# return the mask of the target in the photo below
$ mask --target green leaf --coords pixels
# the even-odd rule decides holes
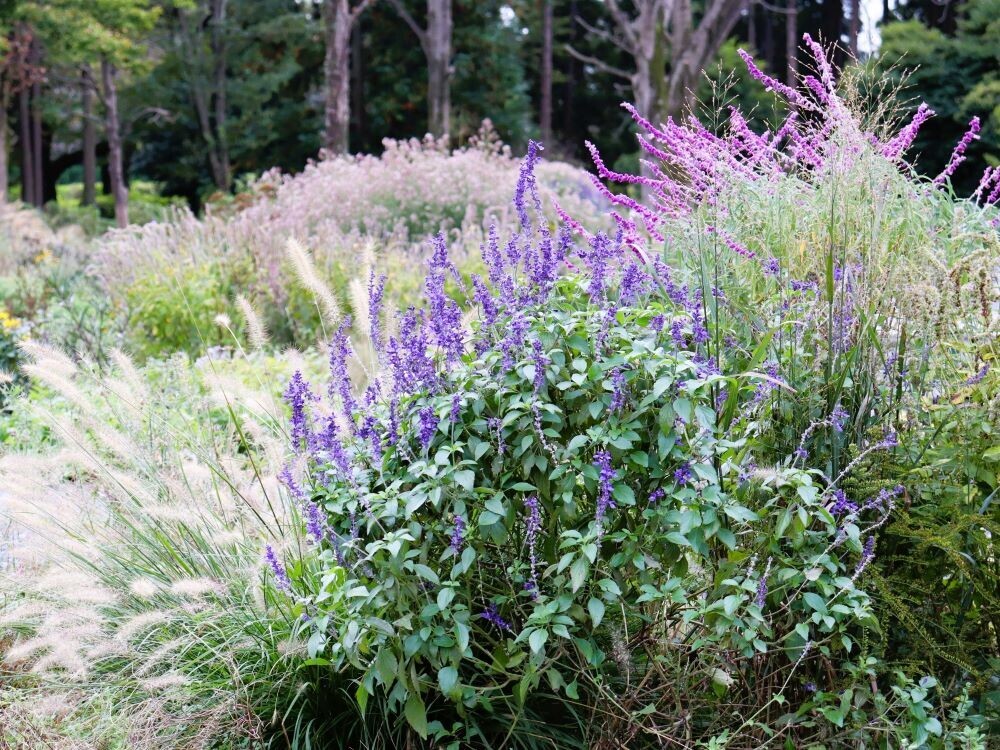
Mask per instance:
[[[363,684],[359,684],[355,696],[355,698],[361,713],[364,714],[366,710],[369,694]]]
[[[612,494],[615,500],[622,505],[627,506],[634,506],[636,503],[634,491],[627,484],[618,483],[614,485]]]
[[[470,630],[467,624],[461,623],[456,623],[455,628],[456,641],[460,649],[463,653],[468,649],[470,638]]]
[[[758,515],[753,511],[741,505],[726,505],[723,509],[727,516],[736,521],[747,522],[759,520]]]
[[[578,556],[574,561],[570,569],[571,585],[571,590],[575,592],[581,588],[588,574],[590,565],[589,561],[583,556]]]
[[[812,592],[808,592],[803,595],[803,599],[810,608],[823,615],[827,614],[827,608],[826,601],[816,593]]]
[[[591,597],[588,603],[588,609],[594,628],[598,627],[603,619],[605,612],[605,604],[599,599]]]
[[[690,546],[690,543],[684,535],[676,531],[674,532],[669,532],[665,537],[667,541],[682,547]]]
[[[467,469],[458,471],[453,474],[455,481],[467,491],[472,491],[475,483],[475,472]]]
[[[419,695],[415,692],[411,692],[406,702],[404,710],[404,714],[409,724],[418,734],[423,739],[427,739],[427,725],[426,710],[424,704]]]
[[[458,672],[456,668],[452,666],[441,668],[438,673],[438,681],[443,693],[449,694],[457,684],[458,678]]]
[[[536,629],[531,634],[529,638],[529,645],[532,651],[536,653],[540,653],[548,637],[548,632],[543,629]]]

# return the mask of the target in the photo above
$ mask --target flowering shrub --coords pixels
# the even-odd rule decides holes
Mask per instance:
[[[389,301],[404,307],[414,300],[407,287],[425,258],[422,242],[427,233],[445,231],[452,255],[464,267],[494,223],[502,229],[515,220],[506,205],[517,177],[517,162],[487,129],[467,147],[451,151],[439,141],[387,141],[382,156],[339,157],[312,163],[299,175],[266,174],[252,188],[250,202],[237,211],[199,218],[178,210],[171,220],[111,232],[102,239],[95,256],[95,269],[108,292],[128,317],[136,313],[137,302],[148,314],[151,297],[200,296],[198,276],[218,279],[227,315],[238,318],[234,300],[241,293],[262,310],[277,343],[313,345],[322,327],[311,304],[301,305],[303,294],[284,250],[289,239],[297,239],[313,253],[320,276],[349,307],[348,283],[358,275],[359,259],[374,252],[374,265],[392,278]],[[581,171],[562,163],[545,164],[539,175],[548,218],[556,219],[555,203],[580,218],[592,230],[603,224],[603,201]],[[188,328],[205,323],[196,311],[184,313],[181,325],[161,315],[133,333],[137,349],[154,349],[158,343],[147,335],[153,329]]]
[[[346,323],[331,343],[331,379],[326,404],[300,376],[289,383],[290,435],[305,476],[284,475],[314,546],[301,557],[267,554],[275,589],[302,624],[312,658],[353,683],[360,710],[383,714],[398,745],[409,730],[436,743],[531,745],[539,735],[564,746],[657,745],[757,747],[780,736],[790,747],[821,743],[867,744],[877,731],[918,746],[945,731],[923,706],[929,688],[892,678],[885,659],[914,640],[884,627],[893,601],[873,571],[878,541],[898,510],[929,492],[919,478],[928,441],[943,425],[926,404],[933,390],[989,376],[980,359],[995,357],[995,249],[991,209],[952,200],[907,177],[903,156],[924,113],[895,135],[860,120],[840,97],[822,50],[813,44],[820,78],[805,77],[805,94],[750,70],[797,107],[777,133],[754,134],[734,111],[729,136],[715,136],[694,120],[657,126],[640,120],[643,148],[652,159],[644,176],[615,175],[594,154],[600,176],[641,186],[646,198],[610,193],[618,235],[591,234],[568,216],[557,235],[531,218],[539,203],[533,176],[538,151],[530,150],[515,191],[517,226],[506,245],[491,237],[482,250],[487,279],[458,275],[443,238],[436,239],[425,282],[426,311],[411,309],[399,316],[394,337],[373,333],[383,370],[358,398],[345,368],[350,349]],[[463,329],[459,305],[444,291],[454,283],[474,308],[472,331]],[[994,611],[991,594],[970,585],[980,611]],[[944,276],[955,293],[926,296]],[[379,306],[371,303],[370,331],[380,324]],[[971,667],[982,675],[992,668],[987,656]]]

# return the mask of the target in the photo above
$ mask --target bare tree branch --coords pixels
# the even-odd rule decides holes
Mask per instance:
[[[564,45],[566,50],[571,56],[584,63],[592,65],[599,70],[625,79],[631,81],[632,75],[626,71],[606,63],[596,58],[579,52],[570,45]]]
[[[353,24],[367,8],[371,7],[378,0],[362,0],[351,12],[350,24]]]
[[[428,52],[428,36],[426,30],[419,26],[411,14],[410,14],[399,0],[388,0],[400,16],[417,37],[426,55]]]
[[[587,32],[616,46],[626,52],[632,54],[632,49],[628,45],[626,41],[617,37],[612,33],[605,29],[601,29],[592,25],[580,16],[576,16],[575,19],[580,26]]]
[[[633,26],[635,20],[630,18],[621,8],[616,0],[606,0],[605,4],[614,20],[621,30],[627,42],[632,50],[639,46],[636,31]],[[657,2],[657,0],[636,0],[636,6]],[[640,10],[640,18],[644,12]]]

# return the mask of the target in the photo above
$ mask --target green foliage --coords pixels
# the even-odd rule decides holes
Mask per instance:
[[[312,498],[326,510],[334,535],[334,545],[290,568],[295,588],[308,593],[295,605],[310,613],[309,654],[355,682],[362,714],[368,701],[405,718],[413,732],[438,744],[493,746],[506,736],[517,746],[534,746],[533,733],[558,736],[561,746],[592,747],[622,731],[617,712],[625,709],[635,743],[656,742],[678,700],[683,702],[694,736],[705,739],[735,729],[726,707],[751,700],[763,725],[800,699],[810,678],[847,686],[860,632],[877,627],[868,594],[854,585],[853,567],[861,546],[861,528],[851,523],[842,542],[820,488],[808,472],[786,468],[743,478],[746,441],[733,432],[735,397],[721,412],[712,407],[720,390],[753,392],[761,374],[749,369],[708,376],[688,354],[671,349],[647,323],[671,308],[621,309],[613,321],[590,306],[584,280],[568,276],[544,308],[530,310],[527,338],[540,341],[544,373],[533,356],[508,366],[498,351],[475,357],[450,374],[443,393],[401,401],[402,435],[359,482],[335,482],[314,488]],[[438,426],[427,446],[417,440],[422,412],[430,409]],[[805,710],[791,724],[800,739],[832,730],[804,720]],[[615,476],[605,487],[595,455],[607,449]],[[541,526],[532,532],[529,498],[537,498]],[[834,674],[820,675],[820,663],[833,664]],[[615,393],[625,394],[625,406],[614,407]],[[777,695],[763,686],[785,684]]]
[[[198,353],[210,347],[232,342],[232,336],[218,320],[219,315],[227,315],[230,308],[230,288],[218,266],[187,266],[139,278],[124,291],[130,346],[134,354],[142,358],[160,356],[175,352]]]

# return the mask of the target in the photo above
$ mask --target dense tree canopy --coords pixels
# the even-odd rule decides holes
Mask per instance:
[[[96,175],[102,175],[106,192],[113,192],[117,159],[124,184],[135,178],[154,180],[165,194],[182,196],[197,209],[210,194],[228,193],[269,168],[298,171],[325,146],[338,151],[379,152],[384,138],[422,137],[428,131],[448,132],[452,143],[464,142],[488,117],[503,139],[518,148],[543,133],[550,153],[585,160],[584,140],[596,141],[610,164],[633,165],[637,157],[630,121],[612,102],[635,101],[658,92],[657,117],[675,113],[694,101],[719,103],[734,97],[761,122],[775,120],[773,99],[744,74],[720,88],[721,77],[712,75],[722,59],[732,71],[737,46],[748,47],[782,81],[797,70],[798,51],[787,41],[807,32],[824,41],[840,40],[839,62],[857,45],[856,3],[845,0],[807,0],[739,5],[717,25],[703,3],[695,2],[684,22],[666,0],[608,2],[598,0],[268,0],[3,0],[0,4],[3,108],[0,168],[25,199],[39,206],[55,198],[57,180],[83,181],[82,203],[94,203]],[[938,112],[917,141],[929,167],[942,163],[974,115],[983,121],[982,139],[972,146],[970,163],[998,158],[998,0],[934,3],[910,0],[886,9],[880,62],[919,66],[904,95],[925,100]],[[447,69],[432,63],[430,25],[445,10],[449,24]],[[709,76],[682,74],[690,41],[709,28],[706,51],[693,63]],[[657,22],[650,55],[640,49],[633,28],[644,12]],[[964,188],[976,178],[968,164],[954,178]]]

